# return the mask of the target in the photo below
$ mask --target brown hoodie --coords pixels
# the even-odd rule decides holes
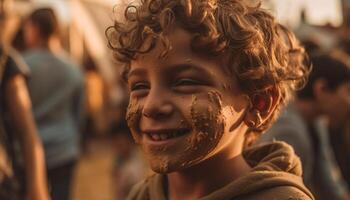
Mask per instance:
[[[225,186],[204,197],[200,198],[200,200],[283,200],[312,200],[315,198],[304,185],[301,177],[302,173],[300,160],[294,153],[293,149],[287,144],[283,142],[276,142],[248,149],[243,152],[243,156],[252,168],[251,172],[237,179]],[[136,185],[130,193],[128,199],[131,200],[164,200],[166,199],[162,183],[164,183],[165,175],[156,174]]]

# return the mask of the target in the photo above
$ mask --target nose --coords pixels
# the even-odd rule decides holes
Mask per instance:
[[[166,92],[162,90],[158,89],[151,89],[148,94],[146,98],[145,104],[144,104],[142,112],[143,116],[154,119],[160,119],[165,117],[169,117],[173,112],[174,108],[171,102],[171,98],[169,94]]]

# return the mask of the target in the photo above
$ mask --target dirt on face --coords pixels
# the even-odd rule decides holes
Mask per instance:
[[[192,154],[197,155],[196,157],[183,164],[182,166],[188,167],[199,162],[209,156],[218,144],[224,132],[225,122],[224,117],[222,113],[222,105],[221,96],[219,92],[215,91],[210,91],[207,95],[207,102],[202,100],[198,100],[197,96],[193,96],[191,107],[191,122],[193,133],[187,140],[188,144],[184,156],[187,154],[191,155]]]
[[[131,101],[128,107],[127,116],[126,118],[136,143],[140,144],[153,170],[159,173],[168,173],[174,171],[178,171],[199,163],[203,160],[207,158],[212,154],[219,143],[224,133],[225,123],[225,118],[222,112],[222,100],[220,93],[216,91],[211,91],[205,94],[192,95],[191,104],[187,108],[184,119],[179,119],[180,128],[187,127],[191,129],[190,133],[182,136],[174,143],[168,146],[151,146],[144,143],[144,134],[140,133],[139,128],[139,122],[142,114],[142,107],[135,101]]]
[[[138,100],[131,100],[131,98],[129,104],[127,108],[126,119],[128,126],[137,145],[138,144],[142,144],[142,136],[139,132],[138,124],[141,116],[141,111],[142,111],[141,107],[137,101]]]

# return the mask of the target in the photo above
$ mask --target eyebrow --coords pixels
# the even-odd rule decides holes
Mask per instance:
[[[139,69],[141,68],[133,70],[132,70],[127,73],[126,78],[128,79],[132,76],[144,76],[148,73],[143,69]]]
[[[173,73],[177,72],[177,73],[189,70],[194,70],[198,72],[203,73],[206,75],[210,75],[210,73],[205,69],[193,63],[181,63],[179,64],[175,64],[168,67],[167,70],[168,72]]]
[[[175,74],[181,73],[191,69],[196,71],[202,76],[207,77],[211,77],[213,73],[197,64],[193,63],[177,63],[175,64],[174,64],[167,66],[164,72],[164,73]],[[126,80],[133,76],[138,76],[143,77],[147,75],[147,71],[145,69],[137,68],[139,69],[130,70],[126,77],[127,78]],[[158,66],[161,67],[163,66]]]
[[[203,74],[205,75],[203,76],[210,76],[211,73],[207,70],[202,68],[195,64],[191,63],[178,63],[180,64],[175,64],[167,66],[167,67],[165,70],[166,73],[179,73],[184,71],[191,70],[191,69]],[[128,74],[128,78],[132,76],[143,76],[147,74],[147,72],[143,69],[134,69],[136,70],[131,70]]]

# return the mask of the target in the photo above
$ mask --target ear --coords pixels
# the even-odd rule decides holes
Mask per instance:
[[[315,81],[312,87],[313,93],[316,100],[324,99],[325,95],[327,95],[329,92],[327,81],[323,79],[319,79]]]
[[[281,99],[281,95],[280,90],[275,87],[271,88],[266,90],[266,91],[258,93],[251,97],[250,98],[251,102],[250,106],[246,112],[244,120],[247,126],[253,129],[257,129],[269,119],[276,109],[278,104],[279,104]]]

